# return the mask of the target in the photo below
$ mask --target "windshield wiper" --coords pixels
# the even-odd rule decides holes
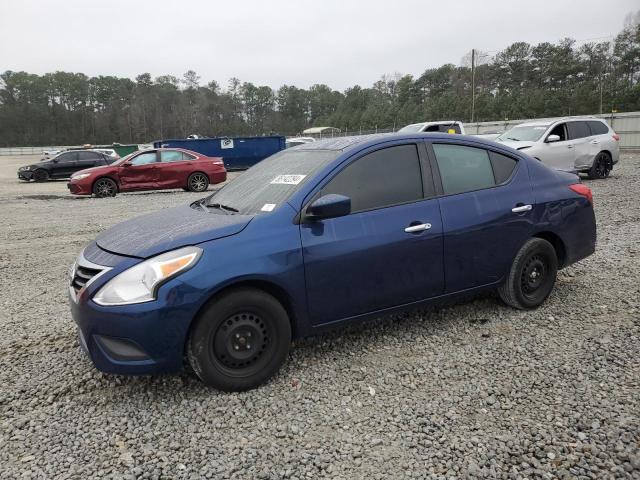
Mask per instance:
[[[233,207],[225,205],[218,203],[212,203],[210,204],[202,204],[206,207],[209,208],[213,208],[222,210],[222,211],[235,213],[239,212],[239,210]]]
[[[520,139],[512,137],[505,137],[509,140],[517,141],[521,141]]]

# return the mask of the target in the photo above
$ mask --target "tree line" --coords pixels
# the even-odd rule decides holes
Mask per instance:
[[[190,70],[181,78],[165,75],[154,78],[146,72],[133,79],[105,76],[89,77],[82,73],[58,72],[41,75],[10,71],[0,74],[0,146],[132,143],[143,143],[162,138],[183,138],[193,133],[209,136],[233,135],[296,134],[311,126],[332,126],[348,131],[395,128],[414,122],[443,119],[469,120],[471,112],[471,67],[468,54],[459,65],[448,64],[426,70],[418,78],[411,75],[385,75],[368,89],[357,85],[340,92],[320,83],[305,89],[286,84],[276,90],[231,78],[225,88],[213,81],[203,86],[196,72]],[[639,12],[612,41],[578,43],[571,39],[533,45],[519,41],[492,56],[478,52],[475,71],[475,121],[589,114],[601,112],[640,110],[640,39]]]

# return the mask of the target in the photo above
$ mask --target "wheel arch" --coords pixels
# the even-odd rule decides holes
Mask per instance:
[[[566,262],[567,256],[567,252],[565,243],[559,235],[551,231],[542,231],[533,235],[534,238],[540,238],[545,240],[549,242],[553,247],[555,251],[558,262],[558,268],[560,269],[564,267]]]
[[[120,193],[120,185],[117,179],[110,175],[107,174],[96,177],[92,182],[91,185],[91,190],[93,193],[94,186],[97,181],[102,179],[107,178],[115,182],[117,191],[117,193]]]
[[[213,292],[208,297],[197,310],[192,319],[186,334],[184,342],[183,351],[186,352],[186,347],[196,320],[207,307],[219,297],[231,291],[242,288],[252,288],[266,292],[273,297],[280,303],[287,313],[291,328],[292,338],[298,337],[298,331],[295,312],[291,298],[284,288],[277,284],[268,280],[260,279],[239,279],[227,284]]]

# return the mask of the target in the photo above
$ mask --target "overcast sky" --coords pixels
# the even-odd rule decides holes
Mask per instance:
[[[615,35],[623,26],[624,15],[639,8],[638,0],[590,0],[484,1],[370,0],[363,1],[333,0],[262,1],[72,0],[0,0],[0,70],[22,70],[40,74],[58,70],[82,72],[88,75],[111,75],[133,77],[140,73],[181,75],[190,68],[201,76],[201,84],[214,79],[225,87],[230,77],[276,88],[284,84],[307,87],[315,83],[325,83],[340,91],[355,84],[369,86],[385,73],[421,74],[426,68],[449,63],[459,64],[464,54],[474,48],[495,53],[517,40],[535,43],[570,37],[581,40]]]

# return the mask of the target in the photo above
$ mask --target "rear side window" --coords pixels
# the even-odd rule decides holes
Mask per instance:
[[[567,124],[569,135],[569,139],[573,140],[574,139],[584,138],[591,135],[589,128],[585,122],[581,121],[576,121],[572,122],[568,122]]]
[[[179,151],[162,151],[160,152],[161,162],[164,162],[162,163],[181,161],[184,159],[183,153]]]
[[[433,146],[445,194],[453,194],[489,188],[496,185],[491,162],[487,151],[483,149],[458,145],[433,144]]]
[[[60,163],[68,163],[76,160],[77,158],[77,152],[68,152],[60,155],[54,158]]]
[[[416,144],[389,147],[370,153],[356,160],[335,176],[321,191],[321,195],[330,194],[340,194],[350,197],[351,201],[352,212],[356,212],[375,209],[419,200],[423,199],[423,193],[420,163]]]
[[[96,160],[100,158],[102,158],[98,153],[86,151],[81,151],[79,152],[78,153],[78,159],[81,160]]]
[[[510,157],[494,152],[490,151],[489,154],[494,175],[495,183],[499,185],[505,182],[509,179],[517,164],[516,160]]]
[[[591,121],[587,122],[587,123],[590,128],[591,134],[592,135],[598,135],[607,134],[609,130],[608,126],[603,123],[604,122],[596,121]]]

